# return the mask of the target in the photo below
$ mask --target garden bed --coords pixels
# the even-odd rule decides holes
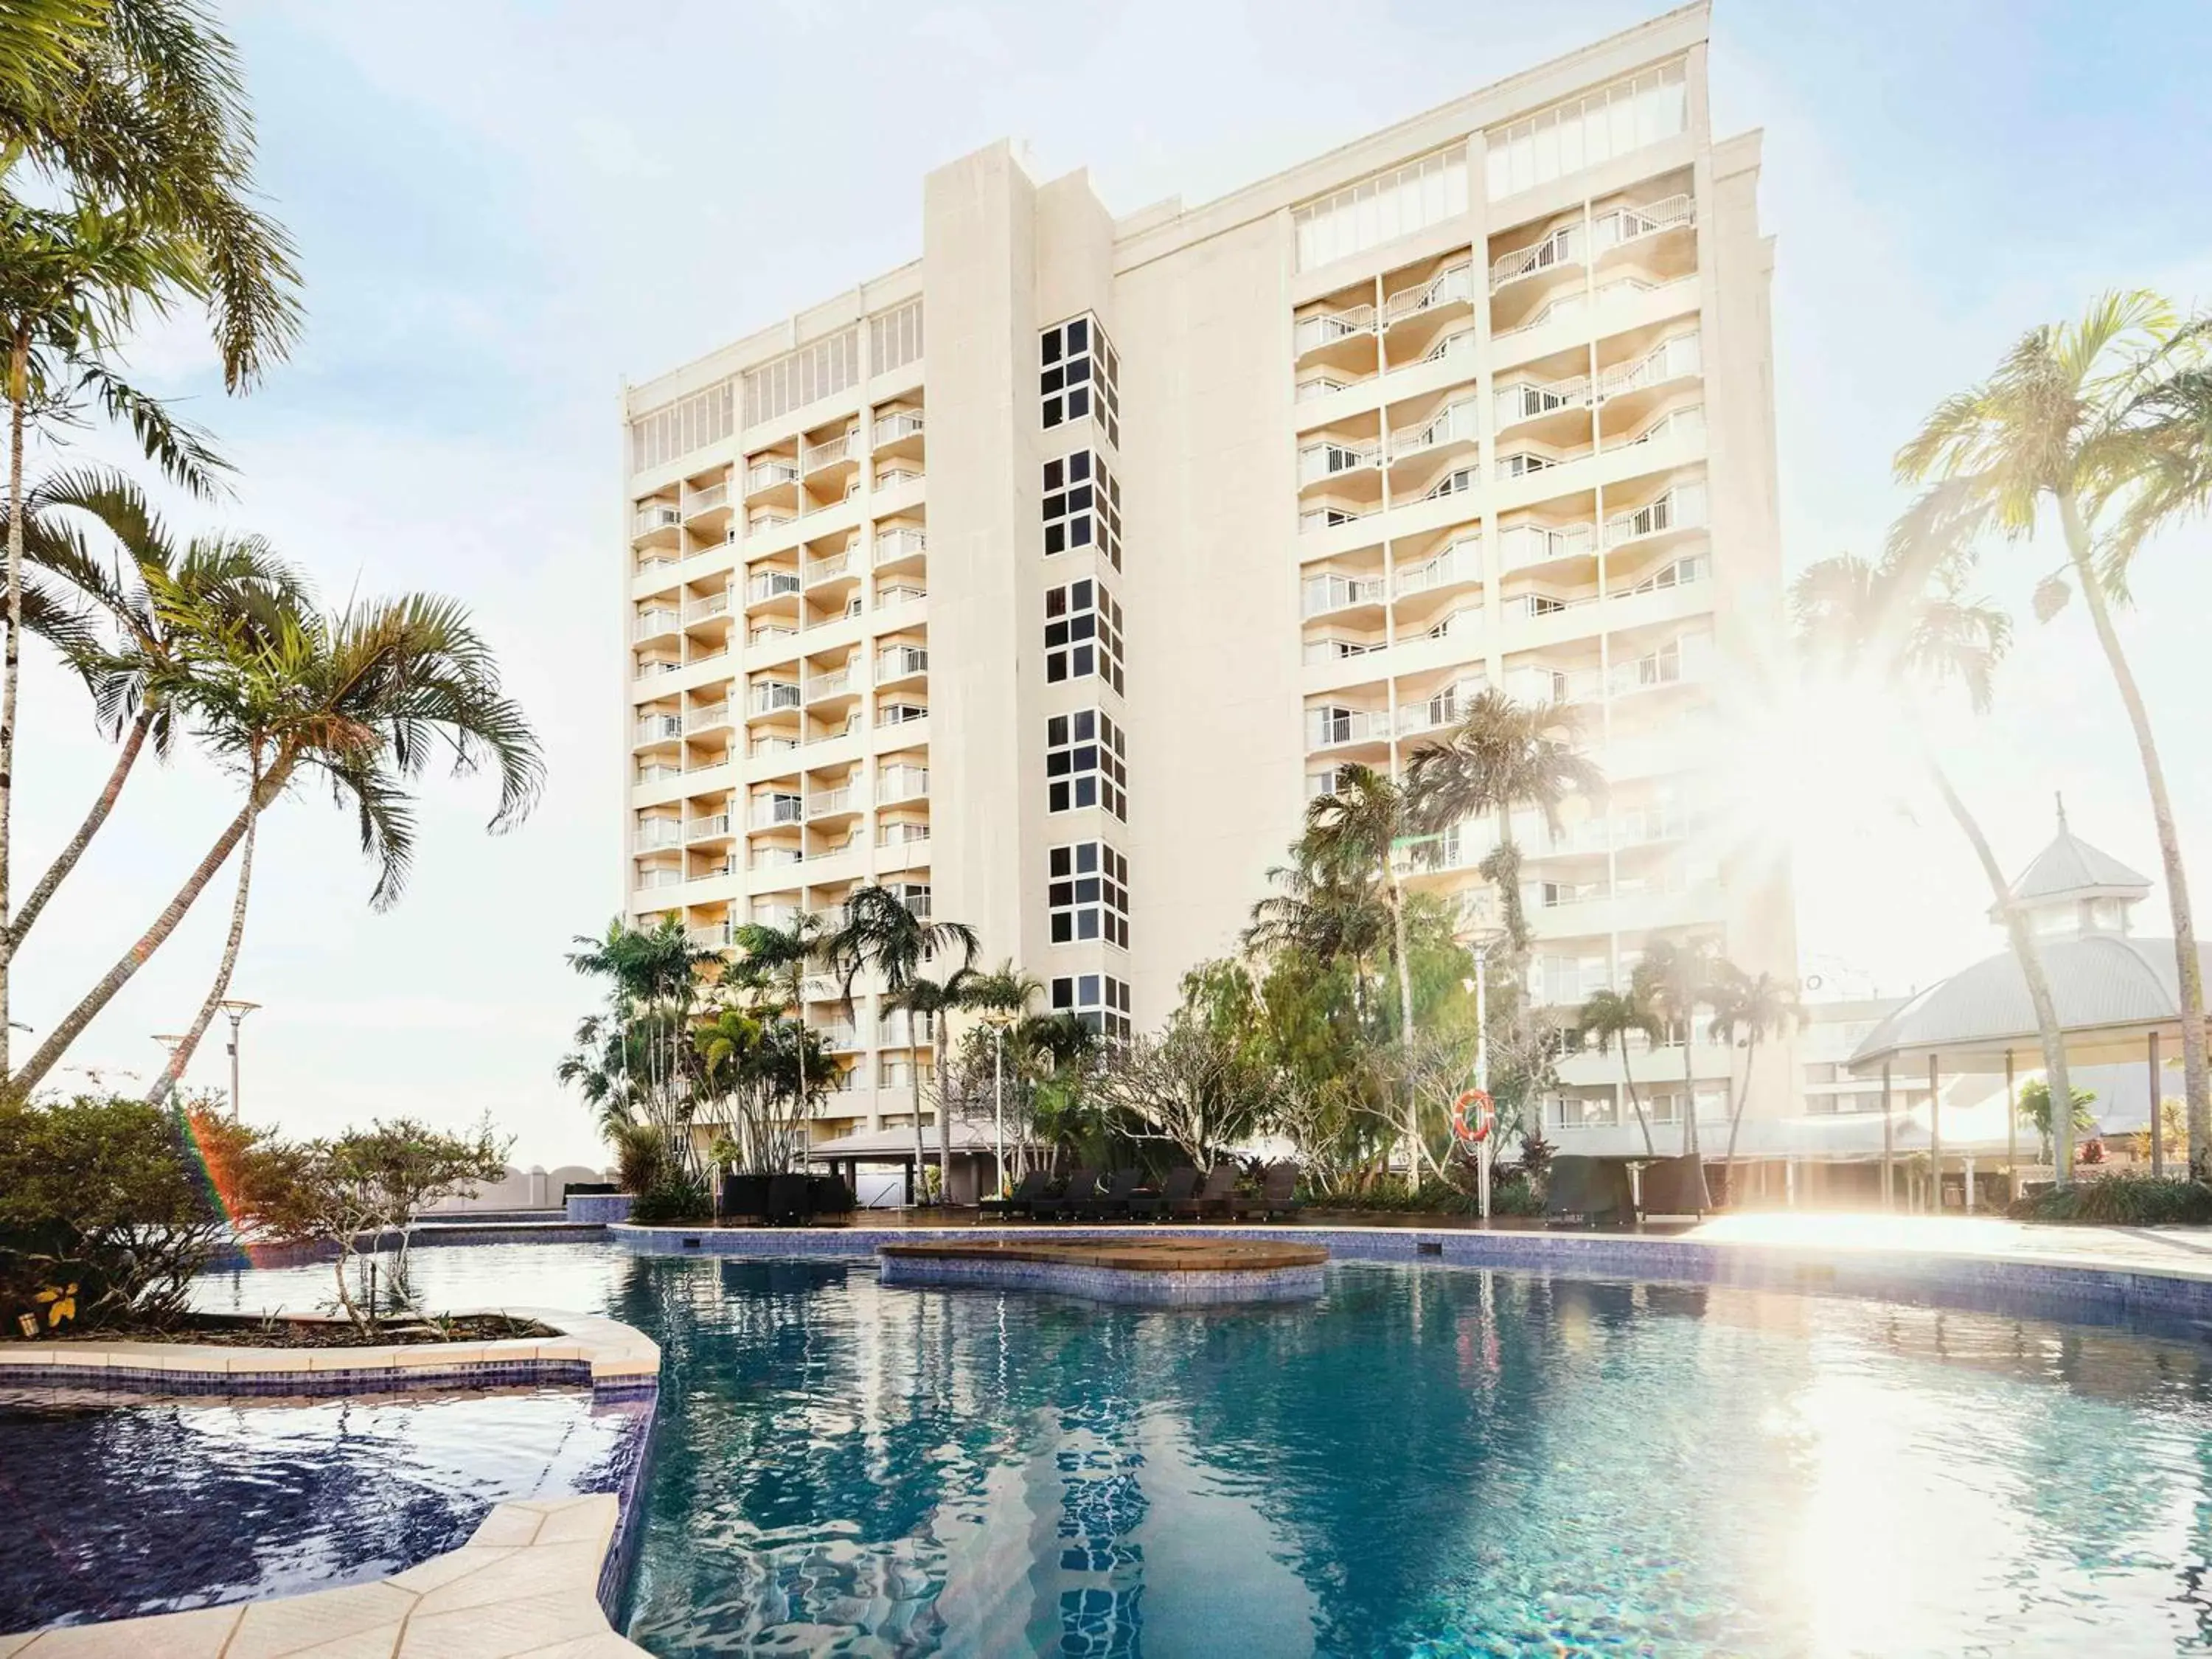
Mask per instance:
[[[69,1328],[15,1340],[27,1346],[69,1343],[161,1342],[279,1349],[325,1349],[554,1338],[562,1333],[538,1320],[493,1313],[384,1319],[365,1328],[339,1317],[186,1314],[156,1327]],[[0,1342],[0,1356],[7,1352],[7,1344]]]

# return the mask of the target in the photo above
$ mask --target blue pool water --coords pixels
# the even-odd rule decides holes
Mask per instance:
[[[662,1419],[628,1629],[653,1653],[1313,1655],[2163,1653],[2212,1648],[2212,1356],[2195,1336],[1724,1287],[1601,1282],[1449,1267],[1336,1265],[1319,1303],[1200,1311],[1122,1309],[1024,1293],[886,1288],[862,1265],[633,1258],[600,1246],[425,1251],[417,1261],[433,1297],[459,1304],[509,1299],[606,1310],[663,1342]],[[217,1306],[315,1297],[314,1277],[262,1273],[209,1286]]]

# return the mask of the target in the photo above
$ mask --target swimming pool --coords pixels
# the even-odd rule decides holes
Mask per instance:
[[[442,1299],[574,1304],[635,1324],[663,1344],[662,1424],[626,1628],[667,1659],[711,1652],[1466,1655],[1577,1652],[1804,1654],[2212,1650],[2212,1367],[2197,1335],[1741,1288],[1584,1279],[1437,1266],[1334,1265],[1320,1302],[1198,1311],[1131,1310],[1018,1292],[892,1289],[864,1264],[635,1257],[599,1246],[426,1251],[419,1268]],[[318,1294],[312,1274],[247,1274],[210,1290],[218,1305],[243,1305],[298,1282],[301,1306]]]

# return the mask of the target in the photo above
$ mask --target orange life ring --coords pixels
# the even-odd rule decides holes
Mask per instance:
[[[1455,1139],[1466,1144],[1479,1144],[1487,1139],[1494,1124],[1495,1114],[1492,1098],[1486,1091],[1470,1089],[1462,1092],[1453,1102],[1450,1111],[1451,1130]],[[1474,1109],[1474,1123],[1469,1122],[1469,1107]]]

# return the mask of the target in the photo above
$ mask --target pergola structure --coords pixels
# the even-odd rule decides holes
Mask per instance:
[[[1882,1079],[1883,1201],[1895,1203],[1894,1160],[1899,1152],[1926,1152],[1940,1209],[1948,1158],[1960,1165],[1964,1208],[1972,1208],[1974,1159],[2002,1154],[2008,1194],[2017,1183],[2019,1072],[2042,1072],[2040,1035],[2020,962],[2008,949],[1972,964],[1915,996],[1871,1030],[1849,1060],[1853,1073]],[[2070,1067],[2145,1062],[2148,1071],[2153,1170],[2162,1174],[2166,1158],[2160,1124],[2163,1052],[2177,1052],[2181,1030],[2176,951],[2172,939],[2134,937],[2130,914],[2149,892],[2150,881],[2071,833],[2060,806],[2057,836],[2014,884],[2011,896],[2027,916],[2053,998]],[[1945,1074],[2005,1077],[2002,1106],[1966,1109],[1945,1124],[1939,1084]],[[1925,1066],[1931,1098],[1924,1121],[1890,1112],[1891,1089],[1897,1073]]]

